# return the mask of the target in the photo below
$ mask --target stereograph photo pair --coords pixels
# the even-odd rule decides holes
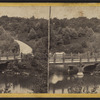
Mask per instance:
[[[47,95],[51,94],[51,96],[77,96],[77,94],[87,96],[99,96],[100,90],[100,4],[90,3],[85,4],[77,3],[79,4],[65,3],[41,3],[18,3],[20,4],[13,3],[5,4],[0,4],[0,93],[1,97],[7,95],[5,96],[13,95],[26,94],[30,96],[38,94],[46,94],[41,96],[45,97],[47,93]]]

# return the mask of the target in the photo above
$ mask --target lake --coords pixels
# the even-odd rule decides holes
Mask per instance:
[[[61,72],[57,72],[53,73],[51,76],[50,74],[49,83],[49,93],[60,93],[58,94],[65,93],[100,93],[100,75],[95,75],[85,74],[82,76],[74,75],[70,75],[64,74]]]
[[[10,76],[3,74],[0,73],[0,93],[7,93],[8,90],[10,94],[11,93],[33,93],[32,89],[33,89],[32,77],[28,77],[18,76]]]

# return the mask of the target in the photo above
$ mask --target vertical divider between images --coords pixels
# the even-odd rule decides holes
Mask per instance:
[[[48,21],[48,69],[47,74],[48,72],[47,77],[47,93],[49,93],[49,55],[50,43],[50,34],[51,30],[50,26],[51,14],[51,6],[49,6],[48,11],[49,9],[48,18],[49,16]]]

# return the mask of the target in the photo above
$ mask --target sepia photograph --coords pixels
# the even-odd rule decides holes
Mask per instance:
[[[0,97],[93,97],[99,97],[100,91],[100,3],[97,7],[96,4],[76,4],[68,3],[70,4],[64,3],[42,3],[44,4],[39,3],[35,4],[35,3],[4,4],[6,5],[0,3]]]
[[[48,7],[34,6],[0,6],[0,93],[29,93],[47,93],[47,76],[48,58],[48,19],[49,11]]]
[[[100,7],[98,6],[51,6],[49,22],[50,29],[50,40],[49,59],[49,93],[60,94],[66,93],[67,94],[91,94],[95,94],[100,93]]]

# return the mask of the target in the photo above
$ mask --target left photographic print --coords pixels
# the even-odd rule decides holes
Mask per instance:
[[[49,7],[35,6],[1,6],[0,9],[0,93],[47,93],[47,76],[48,58],[48,16]]]

